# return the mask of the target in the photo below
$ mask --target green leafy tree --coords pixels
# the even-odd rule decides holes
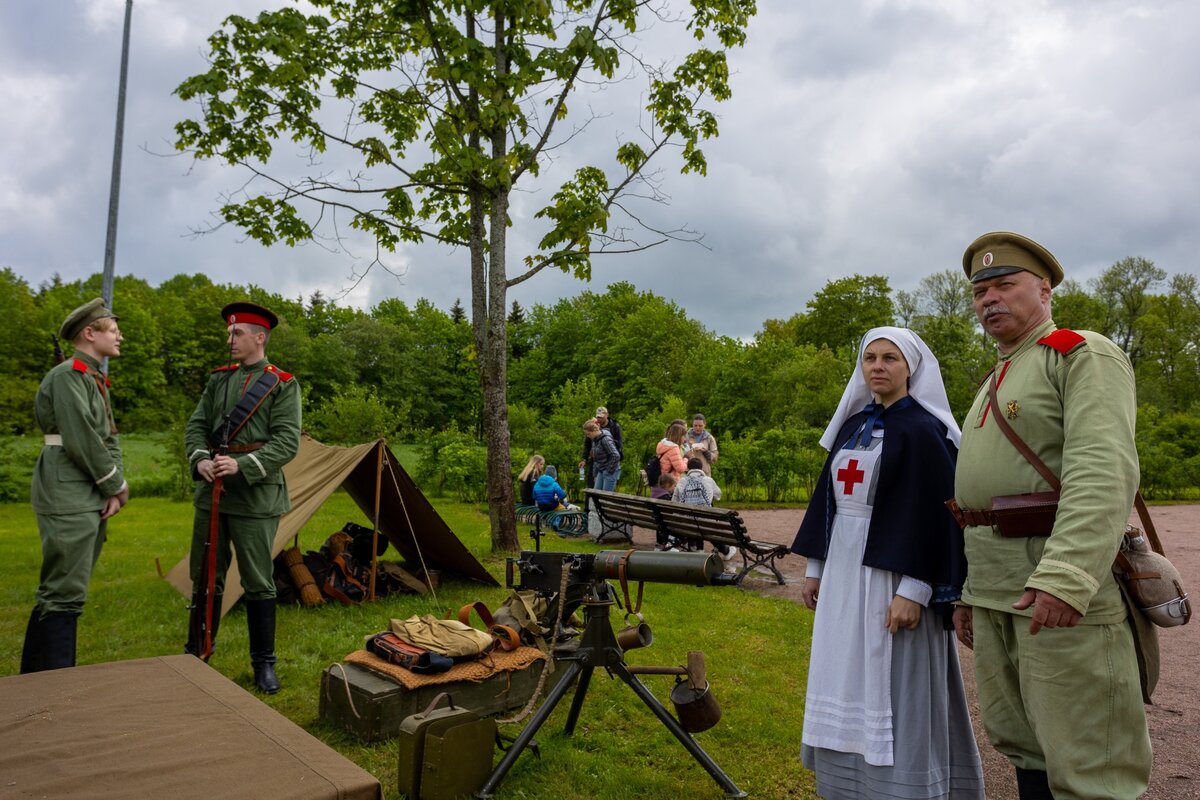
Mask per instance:
[[[654,182],[643,178],[648,165],[666,148],[677,147],[684,171],[704,173],[707,165],[700,144],[717,133],[717,119],[703,103],[730,97],[725,49],[742,45],[755,0],[691,0],[686,24],[699,45],[668,71],[636,52],[636,33],[666,15],[639,0],[574,0],[558,5],[539,0],[443,0],[439,2],[379,2],[375,0],[312,0],[304,9],[285,8],[250,19],[233,15],[209,40],[210,70],[185,81],[176,91],[183,100],[201,100],[202,114],[177,126],[179,149],[243,166],[262,181],[246,187],[244,197],[224,205],[221,215],[261,242],[294,244],[314,238],[323,213],[348,215],[350,226],[373,236],[382,254],[423,239],[465,248],[470,259],[472,324],[483,398],[483,427],[488,450],[487,495],[495,550],[517,549],[507,422],[507,290],[550,266],[587,280],[593,254],[638,249],[665,240],[637,241],[610,220],[642,191],[661,199]],[[628,79],[632,69],[648,81],[640,140],[620,140],[608,167],[582,163],[533,215],[542,227],[536,250],[523,256],[518,273],[510,276],[507,236],[512,191],[537,185],[551,149],[574,137],[590,120],[566,123],[577,88]],[[300,144],[316,155],[336,150],[362,165],[341,182],[329,173],[302,177],[269,175],[269,161],[280,139]],[[569,151],[559,149],[557,168],[567,172]]]
[[[886,278],[882,276],[862,276],[856,274],[848,277],[829,281],[807,304],[808,311],[797,326],[801,342],[819,346],[823,345],[835,351],[841,348],[854,348],[863,334],[870,328],[893,324],[895,315],[891,298],[891,290]]]
[[[396,429],[397,413],[379,398],[372,387],[351,384],[318,404],[315,410],[306,416],[305,425],[320,440],[328,443],[342,445],[354,445],[390,436]]]
[[[1054,289],[1052,296],[1052,315],[1057,327],[1075,330],[1089,330],[1104,333],[1106,325],[1107,311],[1103,303],[1091,294],[1075,280],[1067,279]]]
[[[1127,257],[1109,267],[1095,282],[1094,295],[1106,311],[1105,325],[1102,331],[1128,354],[1132,363],[1136,366],[1142,355],[1142,346],[1137,328],[1138,322],[1149,308],[1149,290],[1166,279],[1166,272],[1151,261],[1140,257]]]
[[[1184,411],[1200,409],[1200,291],[1196,275],[1179,274],[1172,277],[1166,295],[1149,297],[1146,313],[1137,321],[1137,334],[1143,349],[1143,357],[1137,366],[1139,399],[1143,403],[1148,399],[1166,410]]]

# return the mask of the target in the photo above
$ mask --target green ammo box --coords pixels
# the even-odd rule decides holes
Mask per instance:
[[[411,690],[385,676],[346,662],[328,667],[322,672],[319,704],[319,718],[354,735],[363,742],[374,742],[398,736],[403,719],[424,710],[437,695],[443,692],[451,692],[456,705],[471,709],[483,717],[521,709],[533,694],[545,661],[536,661],[523,670],[498,672],[481,682],[463,681],[436,684]],[[553,682],[552,674],[544,691],[549,691]]]

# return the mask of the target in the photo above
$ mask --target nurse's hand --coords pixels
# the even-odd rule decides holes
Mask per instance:
[[[815,610],[817,602],[820,583],[820,579],[810,577],[805,579],[802,590],[802,599],[805,606],[811,610]]]
[[[920,620],[922,605],[898,595],[893,598],[887,613],[886,623],[889,633],[894,634],[900,629],[915,630]]]

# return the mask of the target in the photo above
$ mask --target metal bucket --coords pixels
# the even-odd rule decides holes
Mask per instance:
[[[686,680],[678,680],[670,693],[670,697],[681,725],[687,733],[697,733],[705,731],[716,725],[721,717],[721,710],[708,682],[700,689],[693,689]]]

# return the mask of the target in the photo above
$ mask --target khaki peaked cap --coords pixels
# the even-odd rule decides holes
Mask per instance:
[[[120,319],[106,307],[103,298],[96,298],[71,311],[62,323],[57,336],[62,340],[72,341],[88,326],[100,319],[105,318]]]
[[[1005,231],[997,231],[984,234],[969,245],[963,255],[963,270],[972,283],[1020,271],[1027,271],[1040,277],[1049,279],[1052,287],[1056,286],[1064,279],[1064,272],[1058,261],[1046,248],[1029,238],[1019,234]]]

